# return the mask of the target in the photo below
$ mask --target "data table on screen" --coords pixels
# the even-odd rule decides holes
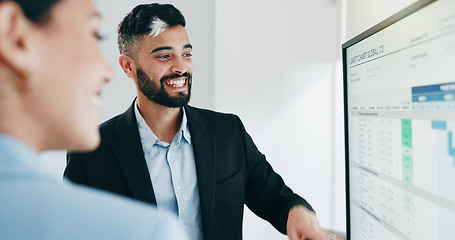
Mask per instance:
[[[455,227],[455,1],[436,1],[347,48],[345,54],[345,81],[347,105],[346,110],[347,118],[349,186],[350,232],[351,239],[454,239],[452,231]]]

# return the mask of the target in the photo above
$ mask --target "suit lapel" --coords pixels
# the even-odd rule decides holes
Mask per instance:
[[[209,239],[213,228],[212,226],[214,215],[215,198],[216,164],[216,138],[213,130],[207,126],[207,120],[199,113],[197,109],[187,106],[185,108],[187,114],[189,130],[190,130],[195,158],[201,209],[202,223],[203,227],[204,238]]]
[[[128,110],[120,117],[115,131],[120,140],[112,145],[112,148],[117,158],[119,166],[123,173],[132,194],[133,198],[157,205],[146,161],[144,157],[136,120],[134,109],[135,105],[135,100]]]

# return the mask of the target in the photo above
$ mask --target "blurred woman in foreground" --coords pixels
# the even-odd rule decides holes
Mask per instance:
[[[101,192],[75,186],[49,174],[39,161],[38,153],[45,150],[56,149],[66,149],[70,151],[86,151],[95,149],[99,143],[98,125],[100,120],[100,97],[102,88],[110,79],[112,71],[103,58],[98,48],[100,17],[90,0],[0,0],[0,202],[0,239],[183,239],[187,239],[176,220],[166,213],[159,213],[154,208]]]

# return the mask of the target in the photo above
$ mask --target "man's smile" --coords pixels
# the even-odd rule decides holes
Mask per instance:
[[[168,86],[175,88],[180,88],[185,86],[186,84],[187,78],[185,77],[178,77],[180,78],[175,78],[167,80],[164,83]]]

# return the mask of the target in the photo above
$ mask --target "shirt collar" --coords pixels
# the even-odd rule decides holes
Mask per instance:
[[[181,126],[180,128],[183,133],[183,136],[186,141],[191,145],[191,137],[188,126],[187,121],[186,111],[184,107],[182,107],[183,113],[182,121]]]
[[[148,152],[148,151],[154,144],[158,144],[162,145],[161,142],[151,130],[148,126],[144,119],[139,111],[137,104],[137,99],[134,105],[135,105],[135,114],[139,132],[141,142],[143,146],[144,153]],[[191,144],[191,137],[187,123],[187,118],[185,108],[181,108],[183,111],[183,115],[179,131],[185,140],[188,144]],[[175,134],[179,136],[179,133]],[[178,142],[180,142],[180,139],[178,139]]]
[[[138,108],[137,105],[137,99],[134,107],[137,124],[141,142],[143,147],[144,153],[146,153],[155,143],[159,142],[159,140],[151,130],[148,126],[140,113]]]

